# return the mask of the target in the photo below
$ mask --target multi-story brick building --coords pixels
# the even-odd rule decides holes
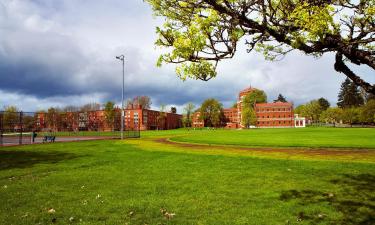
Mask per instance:
[[[51,114],[43,112],[37,113],[36,116],[35,126],[37,130],[41,130],[48,129],[56,131],[113,131],[111,130],[119,131],[121,127],[121,108],[115,108],[113,118],[112,120],[108,120],[104,110],[91,111],[87,112],[62,112]],[[158,130],[174,129],[182,127],[182,115],[168,112],[162,113],[158,111],[146,109],[142,109],[139,105],[135,107],[128,107],[124,113],[124,126],[125,130],[153,130],[160,129]]]
[[[140,106],[129,106],[125,111],[125,127],[128,129],[134,129],[138,126],[140,130],[161,130],[176,129],[182,127],[182,115],[170,112],[162,112],[148,109],[144,109]]]
[[[302,125],[302,119],[300,117],[298,123],[295,123],[295,119],[293,111],[293,104],[288,102],[287,103],[279,102],[273,103],[261,103],[255,104],[254,111],[255,109],[257,120],[256,127],[294,127],[298,125]],[[232,108],[228,108],[223,110],[225,120],[223,126],[226,128],[230,128],[234,129],[238,128],[242,128],[246,127],[242,123],[242,108],[243,98],[247,95],[253,91],[258,89],[249,87],[239,92],[236,107]],[[200,120],[200,112],[196,112],[193,116],[193,127],[204,127],[204,122]]]

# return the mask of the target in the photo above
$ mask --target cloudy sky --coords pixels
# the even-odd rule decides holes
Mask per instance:
[[[126,59],[125,70],[125,97],[129,98],[139,95],[147,95],[152,98],[153,108],[157,109],[160,104],[175,105],[181,110],[182,106],[188,102],[192,102],[198,105],[206,98],[213,97],[221,101],[226,107],[232,105],[239,91],[251,85],[266,91],[270,102],[280,93],[297,105],[315,98],[324,97],[335,105],[340,84],[344,80],[344,76],[333,71],[333,57],[329,55],[319,59],[302,55],[296,51],[279,62],[266,62],[261,55],[254,53],[247,54],[244,46],[240,47],[235,58],[229,61],[222,62],[219,66],[217,78],[208,82],[190,80],[183,82],[176,77],[173,64],[158,69],[155,65],[160,50],[154,47],[155,36],[155,27],[162,24],[162,19],[153,17],[150,7],[141,0],[0,0],[0,109],[8,105],[14,105],[25,111],[44,109],[52,106],[79,105],[95,102],[103,103],[109,100],[121,103],[121,62],[115,59],[116,55],[124,54]],[[356,68],[368,81],[375,83],[372,70],[365,68]]]

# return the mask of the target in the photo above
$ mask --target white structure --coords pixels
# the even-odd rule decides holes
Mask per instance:
[[[301,128],[306,126],[306,121],[305,117],[299,117],[298,113],[297,115],[296,113],[294,116],[294,126],[297,128]]]

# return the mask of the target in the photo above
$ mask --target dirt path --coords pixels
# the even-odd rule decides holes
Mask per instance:
[[[359,157],[364,158],[367,156],[375,157],[375,150],[367,149],[356,149],[334,148],[297,148],[290,147],[286,148],[256,147],[247,147],[228,145],[211,145],[207,144],[185,143],[171,141],[167,138],[160,138],[155,140],[158,143],[175,146],[183,148],[193,149],[200,150],[219,149],[226,150],[239,150],[244,151],[259,152],[264,154],[273,153],[281,153],[289,155],[295,155],[318,156],[344,156]]]

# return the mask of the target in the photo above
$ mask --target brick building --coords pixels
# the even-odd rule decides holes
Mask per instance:
[[[274,103],[261,103],[255,104],[254,108],[256,113],[257,121],[256,127],[297,127],[297,125],[302,125],[298,127],[304,126],[303,118],[298,118],[298,123],[296,123],[293,111],[293,104],[288,102],[287,103],[279,102]],[[253,91],[258,89],[250,87],[240,91],[238,95],[236,107],[232,108],[228,108],[223,110],[224,116],[224,121],[223,127],[233,129],[240,128],[244,128],[244,125],[242,123],[242,106],[243,98],[247,95]],[[200,120],[200,112],[196,112],[193,116],[193,127],[204,127],[204,122]]]
[[[115,108],[113,120],[109,121],[106,117],[104,110],[91,111],[87,112],[61,112],[53,114],[42,112],[36,114],[35,123],[36,130],[42,130],[49,129],[55,131],[119,131],[121,128],[121,108]],[[143,109],[138,106],[136,107],[128,107],[124,113],[124,126],[125,130],[157,130],[176,129],[182,127],[182,115],[168,112],[162,113],[158,111],[146,109]]]
[[[125,111],[125,127],[128,129],[134,129],[138,126],[140,130],[163,130],[176,129],[182,127],[182,115],[170,112],[166,112],[162,113],[163,112],[148,109],[144,109],[140,106],[129,106]]]

